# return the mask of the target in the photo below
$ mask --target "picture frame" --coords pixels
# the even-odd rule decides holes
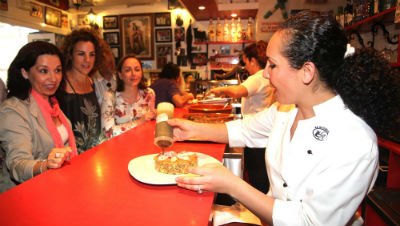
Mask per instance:
[[[131,54],[135,54],[139,59],[144,60],[154,60],[154,37],[153,33],[154,23],[154,14],[126,14],[124,15],[120,15],[119,19],[120,23],[120,37],[121,43],[122,55]]]
[[[173,57],[172,44],[161,44],[156,46],[156,55],[157,69],[161,69],[168,63],[173,62]]]
[[[168,10],[173,10],[178,8],[182,8],[182,6],[179,1],[180,0],[168,0]]]
[[[30,8],[29,10],[30,16],[41,18],[43,18],[43,6],[39,5],[40,4],[30,3]]]
[[[118,46],[110,46],[112,52],[113,52],[115,60],[116,58],[116,63],[118,63],[118,61],[121,55],[120,54],[120,47]]]
[[[8,1],[6,0],[0,0],[0,10],[3,10],[8,11]]]
[[[174,31],[174,36],[175,42],[181,41],[185,41],[185,31],[184,27],[177,27],[179,28],[175,28]]]
[[[112,45],[118,45],[120,44],[119,37],[119,32],[103,32],[103,37],[106,42],[111,46]]]
[[[103,29],[118,29],[119,22],[118,20],[118,16],[116,15],[113,15],[109,16],[103,16]]]
[[[155,18],[154,23],[155,21],[155,26],[171,26],[171,16],[170,12],[166,12],[164,13],[155,13]]]
[[[201,53],[193,53],[191,54],[192,60],[192,66],[202,66],[207,64],[208,60],[207,53],[205,52]]]
[[[172,29],[170,28],[165,28],[161,29],[155,29],[156,42],[158,43],[163,42],[172,42]]]
[[[61,17],[61,28],[65,29],[69,29],[69,21],[68,14],[62,14]]]
[[[61,28],[61,10],[57,10],[52,8],[46,7],[45,8],[45,24]]]

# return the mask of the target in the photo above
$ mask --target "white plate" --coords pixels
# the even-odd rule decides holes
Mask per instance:
[[[134,178],[143,183],[149,184],[160,185],[171,185],[176,184],[175,178],[183,175],[172,175],[161,173],[155,170],[155,164],[154,157],[158,154],[149,154],[151,155],[146,155],[135,158],[130,161],[128,165],[128,169],[130,173]],[[212,157],[205,154],[195,152],[197,153],[198,159],[198,165],[200,166],[209,163],[217,163],[222,164],[218,160]]]
[[[198,103],[205,104],[223,104],[227,103],[230,99],[231,98],[224,98],[219,97],[215,98],[209,99],[198,100]]]

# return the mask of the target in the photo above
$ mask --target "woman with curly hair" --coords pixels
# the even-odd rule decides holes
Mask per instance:
[[[146,121],[153,120],[156,114],[155,109],[155,94],[153,90],[147,87],[142,69],[141,62],[138,58],[133,55],[128,54],[121,59],[117,67],[117,89],[115,93],[111,90],[105,92],[101,106],[101,123],[106,136],[109,138],[116,136]]]
[[[8,93],[7,98],[0,107],[0,144],[5,153],[5,160],[0,186],[0,193],[49,169],[61,168],[66,159],[77,155],[75,140],[69,121],[60,109],[57,100],[54,96],[62,78],[62,54],[55,45],[42,41],[30,42],[22,47],[8,69],[8,78],[7,83]]]
[[[388,129],[400,126],[397,120],[400,110],[400,92],[399,77],[386,61],[373,50],[363,49],[345,57],[347,39],[342,27],[332,17],[311,11],[303,11],[288,19],[271,38],[267,50],[267,64],[264,75],[275,89],[277,102],[268,109],[252,116],[222,124],[202,124],[186,121],[170,120],[168,124],[175,126],[174,133],[175,140],[183,140],[193,137],[219,142],[229,143],[230,146],[247,146],[267,143],[266,152],[266,165],[270,183],[270,189],[266,195],[253,188],[221,165],[214,164],[192,169],[188,171],[201,176],[195,177],[180,177],[176,179],[178,185],[184,188],[200,192],[204,190],[228,194],[245,206],[268,225],[362,225],[362,219],[356,213],[357,209],[366,195],[374,185],[378,172],[378,146],[376,134],[381,135]]]
[[[64,78],[57,93],[57,97],[60,102],[60,106],[72,123],[79,154],[95,146],[105,140],[101,131],[100,107],[96,97],[94,85],[90,76],[95,70],[100,54],[100,47],[96,31],[84,28],[84,29],[75,30],[64,38],[61,49],[64,58],[65,72]]]

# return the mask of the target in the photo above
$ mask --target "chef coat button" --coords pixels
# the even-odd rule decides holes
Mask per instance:
[[[308,155],[309,154],[312,154],[312,151],[311,150],[307,150]]]
[[[283,187],[287,187],[287,185],[285,181],[283,184]]]

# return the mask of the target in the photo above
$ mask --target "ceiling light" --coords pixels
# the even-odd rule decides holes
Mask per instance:
[[[206,7],[202,5],[197,8],[200,10],[205,10],[206,8]]]
[[[237,17],[237,14],[236,13],[232,13],[231,15],[233,18]]]

